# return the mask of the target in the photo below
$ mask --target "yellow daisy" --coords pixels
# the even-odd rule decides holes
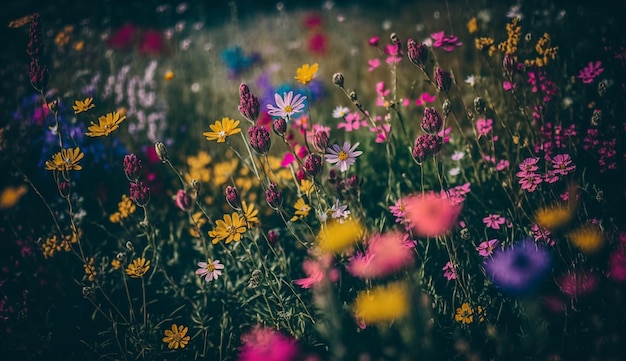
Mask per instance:
[[[246,232],[246,220],[237,213],[231,213],[233,215],[225,214],[223,220],[217,220],[215,229],[209,232],[209,236],[213,238],[212,243],[216,244],[223,239],[227,244],[233,241],[241,241],[241,235]]]
[[[318,70],[318,65],[319,64],[315,63],[313,65],[305,64],[301,67],[297,69],[297,74],[294,78],[299,82],[304,85],[307,85],[313,78]]]
[[[142,257],[142,258],[135,259],[132,263],[128,265],[126,269],[126,273],[132,278],[140,278],[144,276],[150,268],[150,260],[146,261],[146,259]]]
[[[567,237],[571,243],[575,246],[582,252],[586,254],[593,254],[600,250],[604,244],[604,236],[600,228],[593,224],[587,224],[568,233]]]
[[[463,324],[469,324],[473,322],[473,317],[474,311],[467,302],[466,302],[461,305],[461,307],[456,309],[455,320]]]
[[[238,133],[242,130],[238,126],[240,121],[225,117],[220,120],[222,121],[218,120],[213,124],[209,126],[212,131],[203,133],[207,140],[217,140],[217,142],[225,142],[226,137]]]
[[[326,229],[322,229],[318,235],[318,244],[321,251],[326,252],[340,252],[350,247],[359,240],[361,239],[364,231],[362,226],[357,221],[349,220],[343,223],[335,222],[330,222]]]
[[[259,210],[254,207],[254,204],[250,204],[248,205],[246,201],[242,201],[242,211],[244,214],[245,219],[248,223],[248,227],[253,227],[258,224],[259,224],[259,217],[258,219]]]
[[[311,209],[311,207],[305,203],[304,199],[302,198],[298,198],[298,199],[294,205],[295,210],[296,208],[295,214],[291,219],[292,222],[297,220],[300,219],[307,217]]]
[[[171,330],[164,330],[165,336],[162,341],[168,344],[168,349],[173,349],[184,348],[188,343],[190,339],[190,336],[186,335],[188,331],[188,327],[181,325],[177,326],[176,324],[172,324]]]
[[[88,128],[89,132],[86,133],[87,136],[92,137],[107,136],[114,131],[118,129],[120,124],[126,119],[126,116],[119,113],[115,111],[99,117],[99,124],[97,124],[92,121],[90,126]]]
[[[96,106],[91,102],[93,102],[93,98],[92,97],[88,97],[83,101],[77,100],[75,101],[75,105],[72,106],[74,110],[75,114],[77,114],[88,111],[88,110],[93,108]]]
[[[81,170],[82,166],[77,163],[85,156],[77,146],[76,148],[72,149],[71,148],[63,149],[59,152],[53,155],[52,159],[45,162],[45,170],[61,171]]]

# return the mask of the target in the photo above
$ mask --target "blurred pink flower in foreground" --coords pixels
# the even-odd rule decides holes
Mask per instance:
[[[423,194],[419,194],[411,196],[406,199],[406,210],[408,219],[410,220],[417,235],[424,237],[434,237],[442,235],[449,231],[455,225],[462,208],[462,203],[455,203],[432,191],[430,191]]]
[[[241,336],[242,345],[240,349],[239,361],[288,361],[295,360],[298,353],[298,347],[294,339],[270,328],[259,325],[257,325],[249,331]]]
[[[318,284],[323,281],[327,271],[330,282],[336,282],[339,278],[339,270],[330,267],[333,260],[333,255],[327,254],[318,259],[308,259],[303,262],[302,267],[308,277],[305,278],[294,280],[294,282],[304,288],[310,288]]]
[[[362,278],[371,278],[384,277],[393,273],[409,265],[413,260],[413,254],[411,248],[405,244],[403,234],[396,232],[390,232],[385,234],[376,234],[369,239],[367,250],[364,254],[358,254],[350,258],[350,262],[347,267],[348,272],[354,276]]]

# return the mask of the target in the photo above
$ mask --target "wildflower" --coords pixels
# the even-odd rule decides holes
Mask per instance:
[[[259,212],[259,210],[255,208],[254,204],[249,204],[248,205],[246,201],[243,201],[242,204],[242,209],[241,207],[245,219],[248,224],[248,227],[251,228],[260,223],[258,216]]]
[[[222,274],[222,270],[226,267],[217,260],[213,261],[210,259],[208,259],[207,262],[198,262],[197,265],[199,268],[194,272],[201,277],[204,277],[206,282],[209,282],[215,279],[215,280]]]
[[[63,149],[59,152],[53,155],[51,160],[47,160],[45,163],[45,169],[47,170],[60,171],[81,170],[82,166],[77,163],[84,157],[84,156],[79,147],[73,149],[69,148]]]
[[[332,117],[338,119],[343,118],[350,112],[349,108],[341,106],[338,106],[333,110]]]
[[[118,129],[120,124],[126,119],[126,116],[115,111],[102,116],[98,117],[99,124],[96,124],[92,121],[90,126],[88,128],[89,132],[86,133],[87,136],[92,137],[107,136],[114,131]]]
[[[88,280],[92,282],[94,281],[97,274],[94,264],[94,258],[92,257],[87,260],[87,262],[83,264],[85,275],[88,276]]]
[[[259,325],[257,325],[249,331],[241,336],[242,345],[240,349],[240,353],[238,359],[240,361],[258,361],[262,360],[273,361],[291,361],[295,359],[299,351],[296,340],[270,328]]]
[[[379,36],[373,36],[368,40],[368,44],[371,46],[376,47],[379,45],[379,40],[380,40]]]
[[[417,235],[425,237],[434,237],[442,235],[449,231],[454,225],[462,208],[462,204],[453,202],[432,191],[426,193],[414,195],[406,198],[406,206],[407,216],[410,221]]]
[[[127,195],[123,194],[122,199],[118,204],[118,211],[110,215],[109,220],[113,223],[118,223],[122,220],[127,218],[136,211],[136,206],[133,202]]]
[[[227,137],[238,133],[242,130],[238,126],[241,121],[224,117],[221,121],[217,120],[214,124],[209,125],[211,131],[203,133],[207,140],[211,141],[216,139],[218,143],[225,142],[226,138]]]
[[[442,118],[441,117],[434,107],[429,107],[424,109],[424,113],[422,121],[421,126],[424,131],[429,134],[437,134],[440,130],[443,124]]]
[[[280,136],[283,137],[287,130],[287,124],[284,118],[277,118],[279,119],[275,119],[272,123],[272,128],[275,133]]]
[[[267,203],[273,208],[276,209],[280,207],[282,203],[282,195],[277,186],[275,183],[270,183],[267,190],[265,191],[266,199]]]
[[[431,34],[431,38],[434,40],[433,45],[434,48],[442,48],[446,52],[453,52],[454,48],[462,45],[462,42],[458,42],[458,37],[451,35],[445,35],[443,31]]]
[[[299,82],[304,85],[307,85],[313,78],[318,70],[318,65],[319,64],[315,63],[313,65],[305,64],[298,68],[297,70],[297,74],[294,78]]]
[[[474,33],[478,30],[478,26],[476,17],[473,17],[468,21],[467,26],[469,34],[473,34]]]
[[[316,149],[320,152],[324,152],[324,150],[328,147],[329,137],[329,129],[325,129],[319,128],[314,130],[313,137],[313,143]]]
[[[7,209],[14,207],[19,201],[22,197],[27,191],[27,187],[25,185],[21,185],[17,187],[8,186],[0,192],[0,210]]]
[[[349,220],[342,223],[334,221],[320,230],[317,239],[320,250],[324,252],[339,252],[351,246],[356,242],[361,239],[363,231],[363,227],[357,222],[353,220]]]
[[[93,108],[96,106],[92,103],[93,101],[93,97],[89,97],[84,100],[85,101],[76,100],[74,105],[72,107],[74,110],[74,114],[77,114],[88,111],[88,110]]]
[[[323,167],[322,160],[321,156],[320,156],[316,154],[310,154],[305,160],[304,165],[304,169],[307,173],[313,177],[314,177],[320,173]]]
[[[512,295],[521,295],[532,291],[548,272],[551,264],[551,256],[549,251],[546,247],[535,244],[535,242],[529,239],[525,239],[516,243],[511,247],[498,249],[491,257],[485,259],[484,267],[487,275],[491,281],[505,292]]]
[[[415,104],[418,106],[424,106],[428,103],[434,102],[436,98],[436,96],[434,95],[430,95],[429,93],[425,92],[424,93],[423,92],[417,100],[416,98]]]
[[[304,193],[305,195],[310,196],[311,194],[315,189],[315,185],[313,181],[305,179],[300,180],[300,192]]]
[[[500,242],[498,239],[490,239],[492,240],[482,242],[476,249],[479,253],[480,256],[487,257],[491,256],[496,248],[499,246]]]
[[[372,59],[368,60],[368,66],[369,64],[368,71],[371,72],[380,66],[380,59],[376,58],[374,59]]]
[[[422,134],[416,138],[412,152],[413,156],[417,162],[421,163],[426,160],[429,156],[433,156],[437,154],[441,149],[442,145],[442,139],[439,135],[427,134]]]
[[[141,175],[142,171],[142,161],[134,154],[129,154],[124,156],[123,165],[124,171],[126,176],[129,181],[134,182],[138,180]]]
[[[186,335],[188,331],[188,327],[181,325],[177,326],[176,324],[172,324],[171,329],[164,332],[165,336],[162,340],[163,342],[168,344],[168,349],[173,349],[184,348],[188,343],[190,339],[190,336]]]
[[[337,124],[337,129],[345,128],[345,131],[350,132],[354,130],[358,130],[362,126],[366,126],[367,122],[362,119],[360,113],[356,112],[347,114],[344,118],[345,122]]]
[[[350,262],[346,267],[349,273],[354,276],[362,278],[375,278],[387,276],[407,266],[413,262],[413,255],[412,250],[405,245],[403,235],[398,232],[391,232],[384,234],[377,234],[371,237],[368,241],[368,245],[365,254],[359,254],[350,258]]]
[[[457,276],[455,268],[451,261],[448,261],[444,266],[442,269],[444,272],[444,276],[448,281],[457,279]]]
[[[32,59],[30,64],[29,73],[29,79],[34,89],[38,91],[43,91],[46,87],[48,83],[49,78],[49,74],[48,69],[46,65],[41,65],[38,60]]]
[[[493,126],[493,120],[491,119],[487,119],[481,118],[477,120],[476,125],[479,137],[484,135],[485,136],[489,134],[492,130]]]
[[[550,230],[554,230],[559,229],[569,223],[573,216],[573,210],[566,206],[555,205],[555,206],[546,207],[537,210],[535,214],[535,219],[538,226]]]
[[[603,62],[599,61],[594,62],[589,62],[588,66],[580,70],[579,75],[576,77],[581,79],[583,83],[588,84],[593,82],[595,78],[603,72],[604,68],[601,68]]]
[[[572,160],[569,154],[558,154],[551,159],[554,170],[554,172],[563,176],[568,174],[576,169],[576,166],[572,164]]]
[[[450,73],[446,71],[439,67],[435,67],[435,82],[439,90],[444,92],[446,93],[449,91],[451,84],[452,81]]]
[[[223,220],[221,219],[216,220],[216,228],[212,231],[209,232],[209,236],[213,238],[212,243],[215,244],[222,240],[227,244],[233,241],[241,241],[241,235],[246,232],[246,221],[237,213],[232,213],[231,215],[227,214],[223,215]]]
[[[587,224],[568,233],[567,236],[570,242],[582,252],[586,254],[593,254],[600,250],[604,244],[604,238],[603,234],[598,226],[591,224]]]
[[[538,174],[533,173],[529,173],[518,181],[518,182],[521,186],[521,188],[529,192],[534,192],[537,188],[538,185],[543,181],[542,177]]]
[[[298,199],[294,205],[295,211],[296,209],[295,214],[291,219],[292,222],[297,220],[300,219],[307,217],[311,209],[311,207],[305,203],[304,199],[302,198],[298,198]]]
[[[248,133],[250,140],[250,145],[257,153],[261,154],[265,154],[269,151],[271,144],[270,134],[267,129],[263,126],[252,126],[248,129]]]
[[[506,218],[496,214],[491,214],[487,217],[483,218],[483,223],[485,223],[488,228],[496,229],[500,229],[500,225],[502,225],[506,223]]]
[[[619,247],[612,251],[609,257],[609,266],[608,277],[617,282],[622,282],[622,283],[626,281],[626,252],[624,248]]]
[[[564,293],[574,298],[582,296],[591,292],[598,286],[599,280],[598,276],[595,272],[589,271],[571,271],[571,270],[557,278],[557,282],[563,293]]]
[[[116,258],[116,259],[111,260],[111,264],[110,262],[111,267],[113,270],[117,270],[120,269],[121,265],[121,261],[120,260]]]
[[[306,96],[302,96],[301,94],[296,94],[295,98],[293,95],[293,90],[287,93],[283,93],[283,98],[279,94],[275,94],[276,107],[271,104],[267,104],[267,108],[269,109],[268,114],[272,116],[282,117],[283,118],[288,119],[294,114],[300,112],[304,109],[304,101],[306,100]]]
[[[333,205],[329,211],[331,215],[332,218],[338,220],[338,222],[343,223],[349,216],[351,212],[347,209],[348,205],[341,205],[339,199],[336,199],[335,203]]]
[[[193,199],[191,195],[183,189],[179,189],[177,193],[175,198],[175,202],[178,208],[186,212],[190,210],[193,204]]]
[[[416,43],[413,39],[409,38],[407,41],[407,54],[410,61],[418,67],[423,68],[428,58],[428,48],[426,44],[422,43]]]
[[[150,268],[150,261],[142,257],[133,260],[131,264],[128,265],[125,271],[127,275],[128,275],[132,278],[140,278],[144,276]]]
[[[130,182],[130,197],[137,205],[141,207],[145,207],[149,203],[150,197],[150,190],[144,183],[140,181],[141,182]]]
[[[260,109],[260,104],[258,98],[251,93],[249,88],[246,83],[241,83],[239,88],[240,104],[238,108],[241,114],[247,119],[252,122],[256,121],[259,115]]]
[[[395,222],[398,223],[404,223],[408,225],[409,221],[407,217],[406,206],[406,202],[404,198],[401,198],[397,200],[395,204],[389,207],[389,208],[392,213],[396,218]]]
[[[164,80],[167,81],[171,81],[175,76],[174,72],[170,70],[169,70],[165,72],[164,76]]]
[[[156,154],[160,161],[164,163],[169,160],[169,158],[167,148],[164,143],[160,142],[156,142],[154,148]]]
[[[342,73],[336,73],[334,74],[333,75],[332,80],[335,85],[341,88],[345,87],[344,86],[344,77]]]
[[[327,149],[328,153],[325,156],[327,162],[333,164],[337,164],[342,172],[346,172],[355,161],[357,157],[364,153],[361,151],[356,151],[356,149],[360,143],[358,142],[351,146],[349,142],[345,141],[343,147],[336,144]]]
[[[353,306],[354,314],[357,320],[366,324],[378,324],[391,322],[405,317],[409,312],[409,298],[406,284],[400,283],[392,283],[384,286],[378,286],[369,290],[359,292]]]
[[[464,302],[461,306],[461,307],[456,309],[455,320],[460,323],[465,324],[470,324],[473,322],[473,318],[474,310],[467,302]]]
[[[340,273],[337,269],[332,267],[332,263],[334,259],[331,254],[318,255],[317,259],[308,259],[303,262],[302,267],[307,277],[305,278],[294,280],[294,283],[304,288],[310,288],[319,284],[327,278],[329,282],[336,282],[339,278]]]

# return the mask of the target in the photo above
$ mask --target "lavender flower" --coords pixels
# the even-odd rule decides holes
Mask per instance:
[[[420,163],[424,161],[427,157],[437,154],[440,150],[442,145],[442,138],[437,135],[427,134],[423,134],[416,138],[412,154],[415,159]]]
[[[185,212],[190,210],[193,205],[193,199],[189,193],[184,191],[183,189],[179,189],[177,193],[175,200],[177,207]]]
[[[266,195],[266,200],[267,202],[272,208],[277,209],[281,206],[282,202],[282,195],[278,189],[277,185],[273,183],[270,183],[268,188],[265,193]]]
[[[241,208],[241,201],[238,194],[237,190],[233,187],[231,186],[227,186],[225,193],[226,200],[231,207],[236,210],[240,210]]]
[[[322,157],[316,154],[310,154],[306,159],[304,164],[304,168],[307,173],[314,177],[319,174],[322,169],[323,164],[322,163]]]
[[[148,187],[142,182],[130,182],[130,199],[134,201],[137,205],[141,207],[145,207],[149,203],[150,197],[150,191]]]
[[[253,126],[248,129],[248,134],[250,138],[250,144],[254,150],[260,154],[265,154],[269,151],[271,144],[270,134],[266,128],[262,126]]]
[[[424,115],[421,124],[422,129],[427,133],[432,134],[437,134],[440,130],[443,124],[442,118],[441,117],[434,107],[429,107],[424,109]]]
[[[244,117],[252,122],[256,121],[259,115],[260,108],[260,104],[258,98],[251,93],[249,88],[246,83],[241,83],[239,90],[240,100],[240,104],[238,108],[240,112]]]
[[[141,175],[142,171],[142,164],[141,160],[139,160],[135,154],[129,154],[124,156],[123,165],[124,171],[126,176],[129,181],[134,182],[138,180]]]
[[[449,72],[445,71],[439,67],[438,66],[435,70],[435,81],[437,86],[439,90],[445,92],[446,94],[449,90],[451,85],[451,76]]]
[[[426,44],[422,43],[416,43],[413,39],[409,38],[407,42],[408,57],[411,62],[421,68],[423,68],[428,58],[428,48]]]
[[[282,137],[285,133],[287,129],[287,124],[285,119],[283,118],[278,118],[273,121],[272,126],[274,132],[278,135]]]

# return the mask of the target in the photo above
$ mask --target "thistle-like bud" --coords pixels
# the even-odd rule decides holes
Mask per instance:
[[[269,151],[271,144],[270,134],[265,127],[261,126],[252,126],[248,129],[248,133],[250,140],[250,144],[255,151],[260,154],[265,154]]]
[[[339,87],[342,88],[344,87],[344,77],[342,73],[335,73],[332,78],[334,84]]]
[[[249,88],[246,83],[241,83],[239,90],[240,100],[240,104],[238,108],[240,112],[244,117],[252,122],[256,122],[259,115],[260,109],[260,104],[258,98],[251,93]]]
[[[409,38],[407,41],[407,47],[408,57],[411,62],[421,68],[423,68],[428,58],[428,48],[426,44],[422,43],[416,43],[413,39]]]
[[[351,175],[346,181],[346,186],[351,190],[358,190],[358,189],[360,186],[360,179],[355,175]]]
[[[277,185],[273,183],[270,183],[268,188],[265,192],[266,198],[267,203],[274,209],[276,210],[277,209],[281,206],[282,202],[282,195],[280,191],[278,189]]]
[[[35,13],[32,18],[30,23],[29,34],[29,40],[26,51],[32,60],[39,60],[43,53],[43,40],[41,28],[40,17],[40,13]]]
[[[190,210],[192,208],[193,204],[193,199],[189,193],[184,191],[183,189],[179,189],[177,193],[175,199],[175,200],[177,207],[186,212]]]
[[[248,282],[247,288],[254,289],[256,288],[260,285],[262,278],[261,270],[255,269],[252,273]],[[268,233],[268,237],[269,239],[269,235]]]
[[[225,197],[227,202],[232,208],[236,210],[240,210],[241,208],[241,202],[237,191],[236,188],[235,188],[231,186],[227,186],[225,192]]]
[[[142,164],[141,160],[137,158],[136,154],[129,154],[124,156],[123,165],[124,171],[127,179],[132,182],[136,182],[141,175],[142,171]]]
[[[161,142],[156,142],[155,145],[155,150],[158,157],[163,163],[167,162],[169,158],[168,157],[168,152],[166,146]]]
[[[302,180],[307,179],[308,178],[304,170],[303,169],[299,169],[296,173],[296,178],[299,184]]]
[[[43,91],[46,87],[48,82],[49,76],[48,70],[45,65],[41,66],[37,60],[33,59],[30,64],[29,77],[31,83],[35,90],[39,91]]]
[[[320,156],[316,154],[310,154],[306,159],[304,164],[304,168],[307,173],[313,177],[314,177],[319,174],[322,169],[323,164],[321,156]]]
[[[432,134],[437,134],[440,130],[443,124],[442,118],[434,107],[428,107],[424,109],[424,113],[423,118],[421,124],[422,129],[427,133]]]
[[[474,107],[475,111],[479,114],[483,114],[483,116],[486,112],[487,103],[486,102],[483,98],[479,97],[476,97],[474,100]]]
[[[335,169],[333,168],[332,167],[329,171],[328,182],[331,184],[335,184],[337,181],[337,173]]]
[[[150,199],[150,191],[148,187],[142,182],[134,183],[136,182],[130,182],[130,199],[134,201],[137,205],[141,207],[145,207],[149,203]]]
[[[329,139],[329,135],[328,131],[324,130],[316,130],[314,133],[314,142],[313,142],[315,147],[319,152],[324,153],[326,149],[328,146]]]
[[[274,230],[270,230],[269,232],[268,230],[268,241],[273,244],[277,243],[278,241],[278,232]]]
[[[423,134],[416,138],[412,154],[417,162],[421,163],[428,157],[437,154],[441,150],[442,144],[442,138],[436,135],[427,134]]]
[[[449,72],[445,71],[442,68],[438,67],[435,70],[435,81],[437,86],[439,90],[445,92],[446,94],[449,90],[451,85],[451,76]]]
[[[503,68],[505,72],[510,77],[515,69],[515,60],[513,56],[507,53],[505,53],[503,60]]]
[[[283,118],[278,118],[273,121],[272,126],[274,132],[278,135],[282,137],[285,133],[287,130],[287,124],[285,119]]]

